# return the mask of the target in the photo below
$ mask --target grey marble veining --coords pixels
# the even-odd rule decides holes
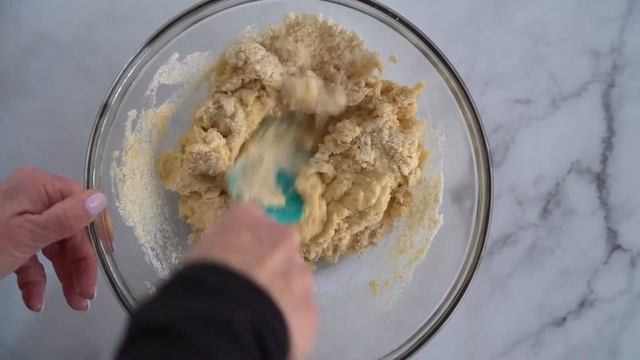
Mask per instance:
[[[640,359],[640,196],[637,190],[640,179],[639,154],[640,116],[640,0],[597,1],[510,1],[494,0],[422,1],[394,0],[385,2],[416,24],[440,46],[463,76],[480,110],[492,148],[495,182],[494,214],[489,242],[479,272],[456,312],[432,341],[415,357],[423,359]],[[136,48],[155,28],[192,2],[162,0],[94,2],[68,1],[8,1],[0,3],[0,177],[4,177],[22,163],[31,163],[70,176],[81,177],[86,140],[98,106],[112,79]],[[42,315],[33,315],[23,308],[12,277],[0,282],[0,359],[109,359],[126,318],[102,279],[91,312],[81,315],[68,310],[51,275],[46,308]]]
[[[442,331],[421,353],[426,358],[517,359],[636,359],[640,353],[640,347],[635,340],[640,334],[637,304],[640,299],[637,262],[640,243],[637,235],[640,198],[634,188],[639,175],[633,153],[639,150],[634,140],[640,133],[638,122],[640,107],[635,100],[639,94],[640,54],[638,44],[640,11],[638,2],[493,2],[457,4],[456,9],[466,9],[431,32],[426,22],[422,28],[434,37],[457,66],[470,87],[482,114],[492,147],[495,175],[495,210],[490,241],[479,273],[459,309]],[[446,24],[466,24],[451,32]]]

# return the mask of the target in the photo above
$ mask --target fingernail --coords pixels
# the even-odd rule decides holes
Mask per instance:
[[[90,298],[90,300],[92,300],[96,298],[97,291],[97,287],[96,286],[93,290],[92,294]]]
[[[84,309],[83,307],[82,311],[88,311],[90,309],[91,305],[90,306],[91,302],[88,300],[85,301]]]
[[[104,210],[107,204],[106,196],[102,193],[98,192],[88,197],[85,201],[85,207],[88,212],[94,217],[96,216]]]
[[[42,303],[38,303],[40,304],[36,304],[33,310],[34,312],[39,313],[43,310],[44,306],[44,304]]]

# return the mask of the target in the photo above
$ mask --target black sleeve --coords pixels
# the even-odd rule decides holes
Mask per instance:
[[[285,321],[277,306],[265,292],[252,282],[238,274],[221,266],[210,264],[190,265],[182,270],[161,289],[158,294],[142,305],[132,315],[126,336],[119,351],[118,359],[126,360],[141,359],[178,359],[182,360],[197,359],[249,360],[253,359],[282,360],[287,359],[289,344],[288,334]]]

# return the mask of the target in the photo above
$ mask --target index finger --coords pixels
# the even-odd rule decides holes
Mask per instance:
[[[34,167],[27,166],[20,169],[15,172],[7,179],[5,188],[3,190],[3,197],[7,202],[13,204],[10,208],[11,213],[5,215],[12,216],[20,214],[37,214],[42,212],[49,208],[56,203],[62,201],[68,197],[83,191],[81,183],[75,180],[56,175]]]

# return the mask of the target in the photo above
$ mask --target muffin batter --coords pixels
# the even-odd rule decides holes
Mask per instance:
[[[318,15],[287,15],[283,24],[272,27],[260,34],[247,34],[226,48],[216,65],[209,95],[194,112],[192,125],[181,141],[179,148],[163,155],[159,165],[160,177],[167,188],[180,194],[180,216],[193,228],[192,240],[196,241],[204,230],[214,223],[230,202],[225,180],[244,146],[265,117],[279,118],[297,122],[296,127],[303,129],[302,144],[311,157],[297,168],[296,188],[304,200],[304,218],[297,226],[303,240],[303,258],[311,263],[323,258],[335,262],[343,255],[357,253],[376,243],[391,227],[396,218],[406,213],[411,204],[411,189],[421,177],[421,167],[429,156],[422,143],[422,125],[416,118],[416,103],[423,87],[420,83],[410,88],[380,78],[383,67],[376,53],[366,50],[362,38]]]

